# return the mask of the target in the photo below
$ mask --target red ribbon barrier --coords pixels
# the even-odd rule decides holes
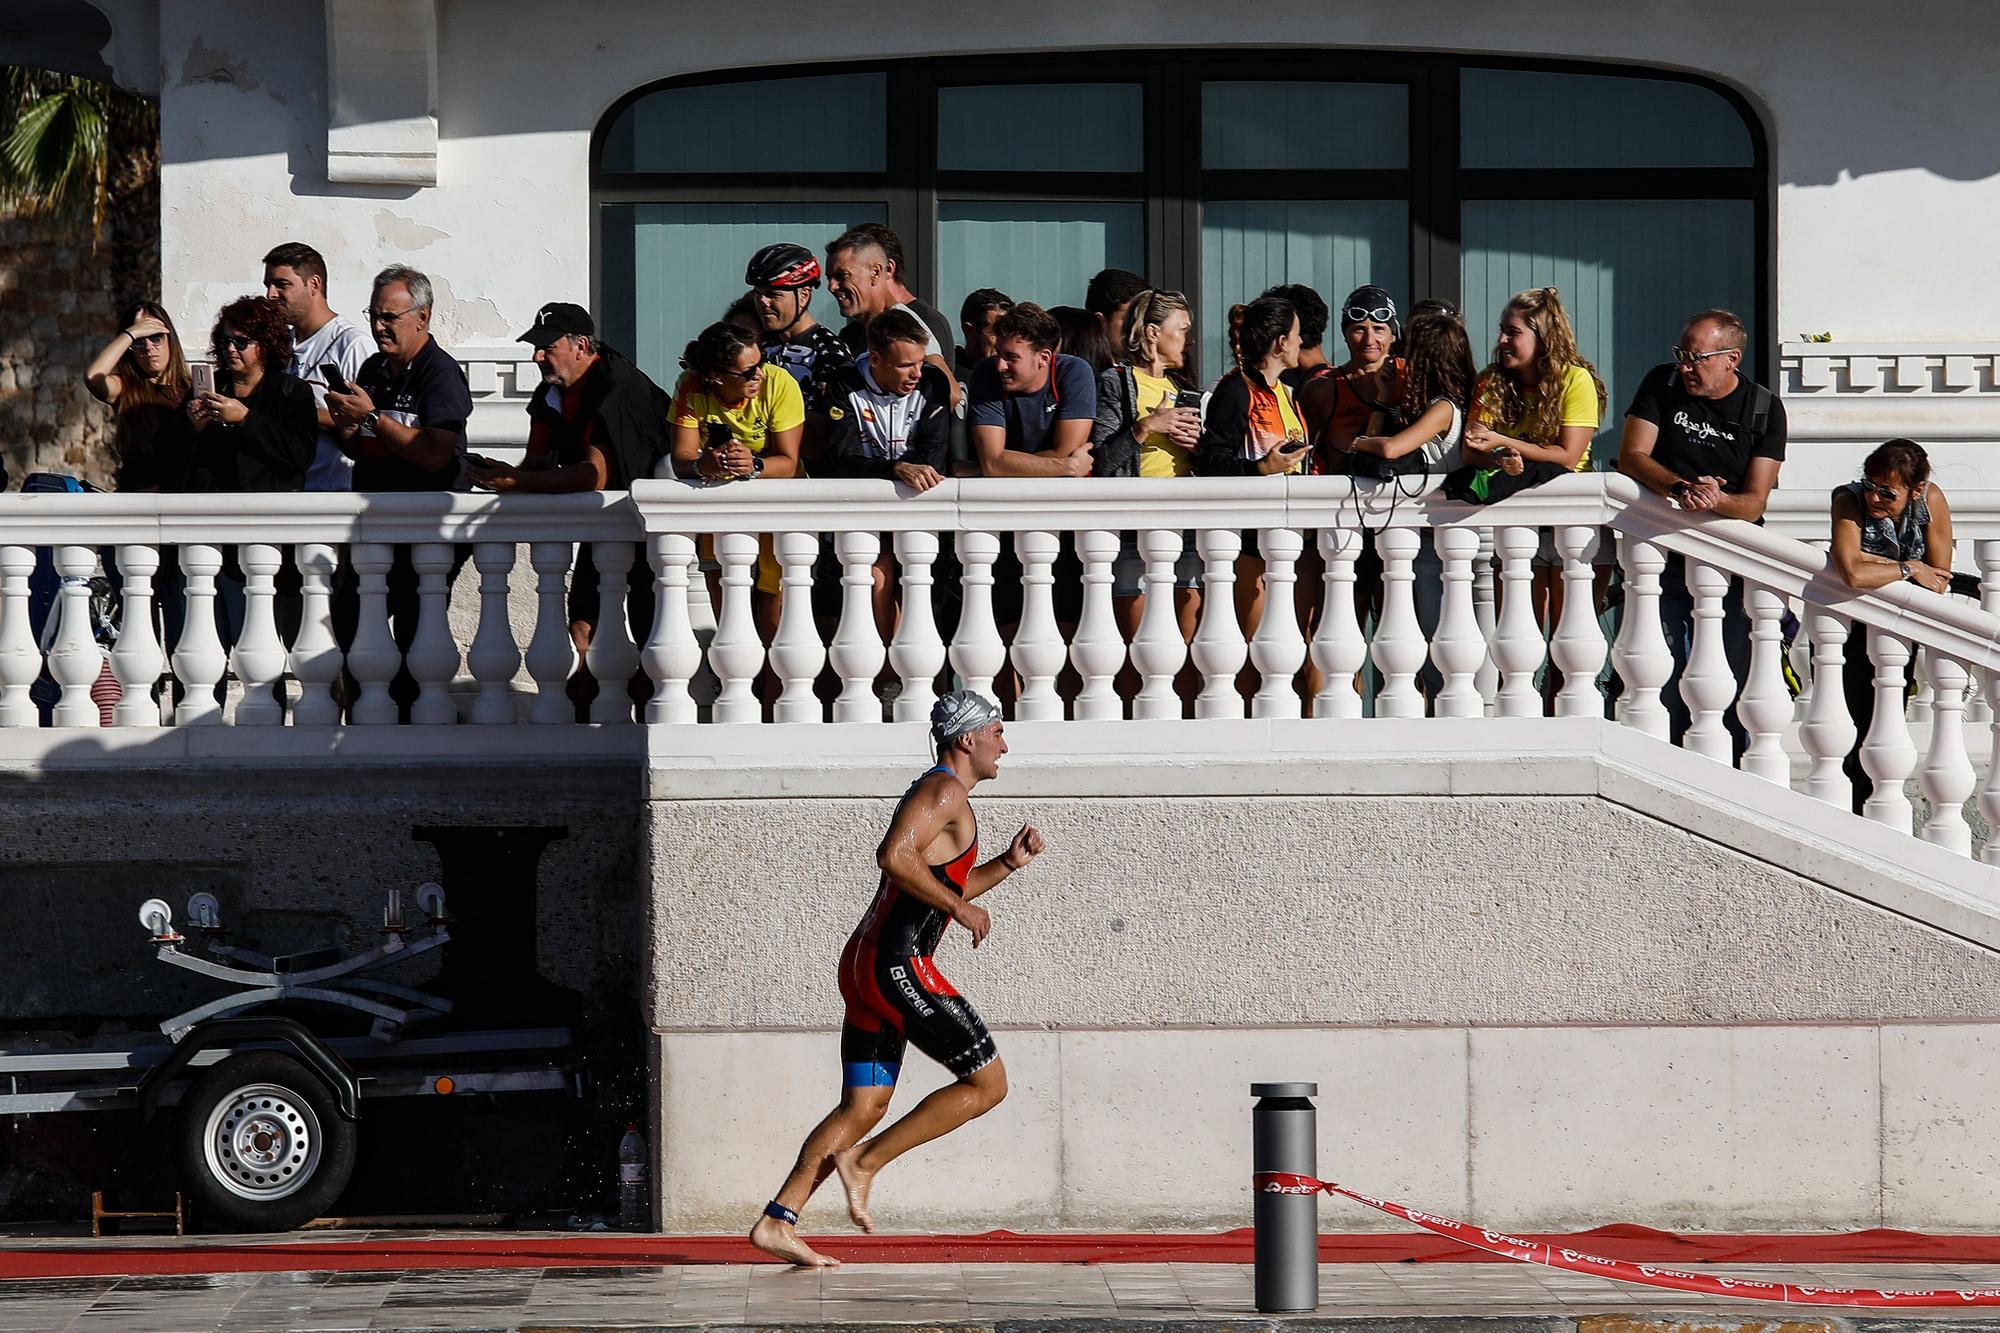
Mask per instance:
[[[1398,1203],[1371,1197],[1334,1183],[1294,1173],[1256,1173],[1252,1183],[1258,1192],[1309,1195],[1324,1193],[1345,1197],[1483,1251],[1521,1262],[1598,1275],[1644,1286],[1776,1303],[1873,1308],[1952,1308],[2000,1306],[2000,1289],[1879,1290],[1806,1286],[1718,1276],[1609,1258],[1480,1228],[1458,1221],[1416,1211]]]

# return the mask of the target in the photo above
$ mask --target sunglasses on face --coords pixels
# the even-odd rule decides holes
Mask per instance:
[[[1858,483],[1865,497],[1886,502],[1893,502],[1901,493],[1896,488],[1876,483],[1866,478],[1859,478]]]
[[[133,339],[134,346],[143,347],[148,347],[164,341],[168,335],[164,333],[157,333]]]
[[[254,344],[256,340],[246,336],[231,334],[226,334],[221,338],[221,343],[238,352],[242,352]]]
[[[739,380],[747,382],[761,377],[765,369],[765,363],[761,361],[747,369],[726,369],[720,373]]]
[[[1675,363],[1684,367],[1691,367],[1712,358],[1728,355],[1738,349],[1729,348],[1698,353],[1677,346],[1670,350]]]
[[[393,325],[402,318],[413,313],[413,308],[400,311],[392,311],[370,308],[362,311],[369,322]]]
[[[1393,322],[1395,315],[1393,307],[1381,307],[1369,308],[1358,306],[1347,306],[1343,312],[1346,323],[1353,324],[1371,322],[1386,324]]]

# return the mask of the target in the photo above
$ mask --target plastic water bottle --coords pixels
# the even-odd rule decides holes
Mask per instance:
[[[619,1224],[623,1229],[638,1230],[646,1226],[648,1159],[646,1144],[636,1123],[629,1124],[618,1147],[619,1200]]]

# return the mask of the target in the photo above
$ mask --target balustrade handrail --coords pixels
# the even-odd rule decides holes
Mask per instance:
[[[34,546],[204,543],[505,542],[637,540],[641,535],[634,509],[624,492],[559,495],[507,495],[448,493],[297,493],[255,494],[57,493],[0,494],[0,543]]]

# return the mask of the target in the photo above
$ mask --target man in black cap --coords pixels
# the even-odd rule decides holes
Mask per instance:
[[[538,310],[533,326],[518,339],[534,347],[533,361],[542,368],[544,384],[526,406],[531,424],[525,459],[519,467],[481,458],[468,458],[465,472],[473,485],[489,490],[558,493],[629,489],[632,481],[652,477],[656,462],[668,452],[666,429],[668,397],[636,364],[598,339],[592,317],[581,305],[554,301]]]

